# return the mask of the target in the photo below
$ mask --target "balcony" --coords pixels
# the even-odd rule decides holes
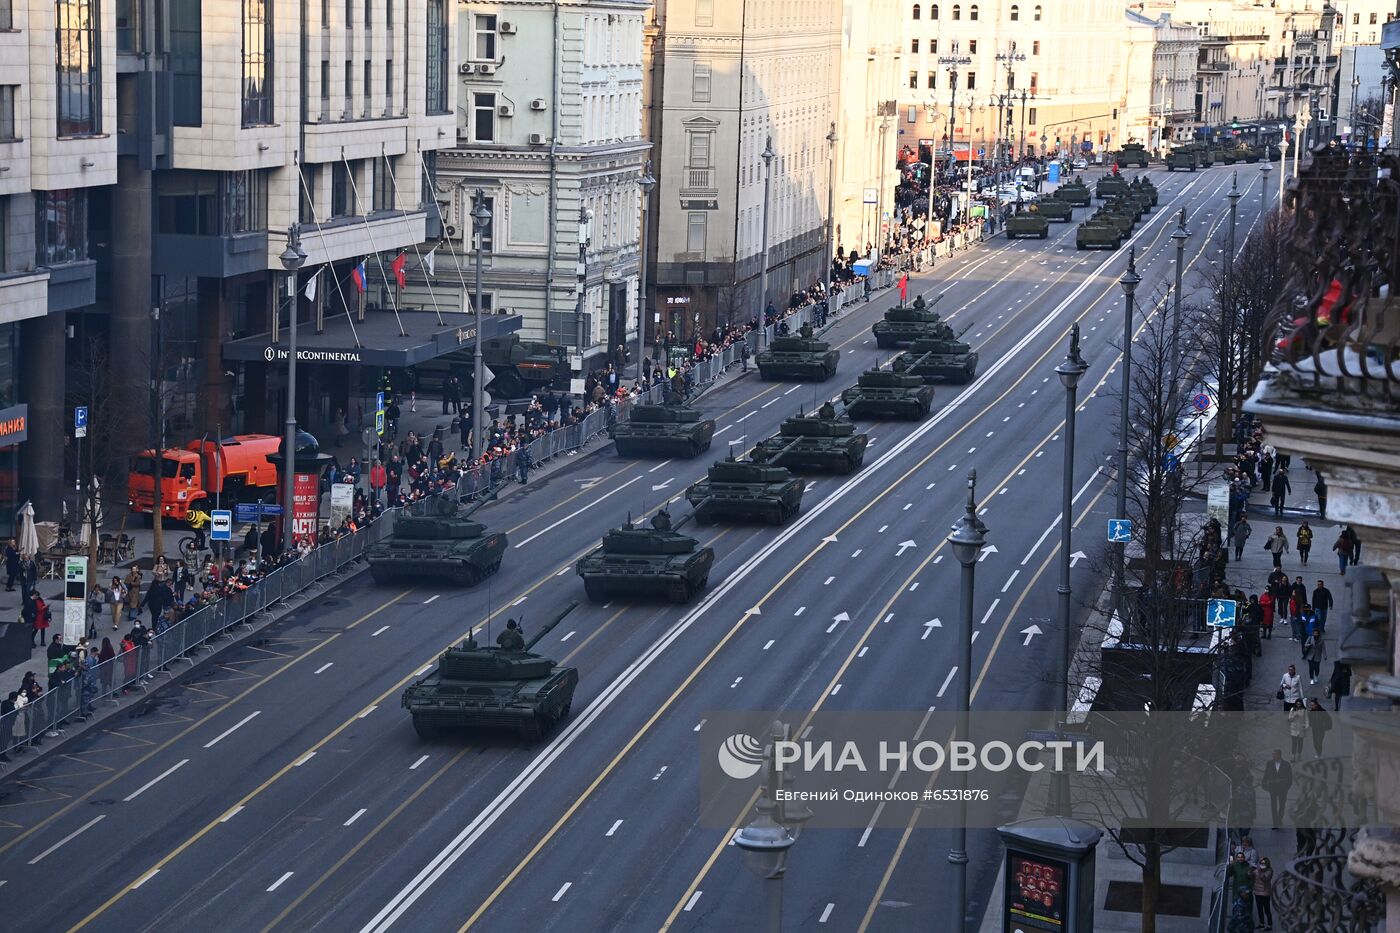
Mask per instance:
[[[89,259],[84,259],[48,266],[48,292],[47,299],[48,311],[53,312],[76,310],[93,304],[96,300],[96,283],[97,261]]]
[[[337,261],[384,251],[407,248],[426,241],[428,211],[421,209],[411,211],[386,211],[373,213],[366,217],[354,216],[333,219],[318,224],[301,224],[301,247],[308,253],[308,265]],[[265,269],[281,269],[278,256],[285,245],[285,237],[280,234],[270,237],[265,254]]]
[[[45,269],[34,271],[0,274],[0,322],[7,323],[41,316],[47,312],[49,271]]]
[[[229,235],[157,234],[153,236],[153,270],[154,274],[226,278],[264,270],[267,251],[268,234],[264,231]]]
[[[714,198],[718,193],[715,183],[715,174],[716,170],[712,167],[708,168],[696,168],[692,167],[684,169],[685,184],[679,192],[681,198]]]

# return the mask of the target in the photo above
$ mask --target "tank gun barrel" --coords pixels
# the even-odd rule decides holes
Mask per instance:
[[[568,605],[559,612],[536,634],[526,642],[525,649],[527,652],[555,627],[571,612],[580,604],[576,601],[571,601]]]
[[[970,322],[960,330],[956,332],[955,337],[956,340],[961,340],[962,336],[968,332],[974,325],[976,321]]]

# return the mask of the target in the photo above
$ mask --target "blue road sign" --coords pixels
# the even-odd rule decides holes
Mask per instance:
[[[1208,602],[1208,624],[1213,627],[1226,628],[1235,628],[1237,607],[1234,600],[1220,599],[1213,599]]]
[[[1109,519],[1108,524],[1108,543],[1125,543],[1131,540],[1132,521],[1128,519]]]
[[[981,157],[985,155],[985,149],[980,147],[979,147],[977,151],[978,156]]]
[[[375,415],[375,431],[376,435],[382,437],[385,432],[385,414],[383,410],[378,410]]]
[[[1207,411],[1211,405],[1211,400],[1205,393],[1198,393],[1192,397],[1192,403],[1196,410],[1200,412]]]
[[[88,424],[88,415],[89,409],[85,406],[77,406],[74,411],[74,423],[76,428],[85,428]]]
[[[231,541],[233,516],[230,510],[212,510],[211,515],[210,538],[215,541]]]
[[[381,391],[377,393],[376,400],[376,412],[383,412],[385,409],[385,393]]]
[[[281,504],[249,503],[238,503],[235,507],[235,517],[240,522],[250,522],[255,521],[262,517],[280,516],[283,511]]]

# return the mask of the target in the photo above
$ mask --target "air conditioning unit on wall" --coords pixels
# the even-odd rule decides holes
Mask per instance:
[[[514,35],[517,31],[517,27],[513,22],[507,21],[501,21],[499,24],[499,33],[506,35]]]
[[[497,106],[497,114],[501,117],[513,117],[514,113],[514,106],[508,103],[504,103]]]
[[[544,111],[546,108],[546,101],[541,98],[537,98],[530,101],[530,109],[533,111]]]
[[[481,63],[476,66],[477,73],[485,75],[495,74],[496,65],[492,63]]]
[[[529,145],[544,145],[547,141],[545,135],[541,133],[530,133],[528,139]]]
[[[462,63],[459,67],[459,73],[463,75],[469,75],[475,73],[476,67],[473,63],[467,62],[469,63]]]

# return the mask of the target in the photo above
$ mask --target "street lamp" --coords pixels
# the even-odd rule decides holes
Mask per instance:
[[[1184,207],[1179,211],[1178,227],[1170,236],[1176,250],[1176,262],[1171,339],[1172,343],[1172,379],[1169,392],[1173,398],[1178,390],[1180,358],[1180,338],[1182,311],[1181,307],[1184,266],[1184,248],[1189,235],[1186,229],[1186,213]]]
[[[759,348],[763,349],[767,345],[766,332],[767,326],[766,315],[769,247],[769,220],[771,201],[771,170],[776,154],[773,149],[771,135],[766,138],[765,147],[761,155],[764,165],[764,198],[763,202],[759,310]]]
[[[1294,123],[1295,136],[1293,176],[1297,178],[1299,170],[1299,159],[1301,152],[1305,147],[1305,134],[1311,121],[1311,113],[1309,105],[1306,101],[1302,108],[1295,118]]]
[[[657,179],[652,175],[652,161],[648,159],[644,167],[642,175],[636,180],[641,192],[641,232],[639,246],[640,257],[638,293],[637,377],[640,383],[643,371],[646,304],[647,281],[646,274],[647,251],[646,247],[647,215],[651,193],[657,183]]]
[[[475,265],[474,312],[476,333],[474,342],[473,363],[472,432],[472,456],[479,463],[482,455],[483,422],[485,417],[484,394],[484,369],[482,357],[482,335],[483,273],[484,233],[492,218],[492,211],[486,206],[484,189],[478,187],[475,192],[475,206],[471,213],[475,244]]]
[[[1218,370],[1220,377],[1217,392],[1218,404],[1215,441],[1217,462],[1223,454],[1225,430],[1233,419],[1233,386],[1225,385],[1227,372],[1233,379],[1237,376],[1232,367],[1228,367],[1230,328],[1222,325],[1219,329],[1219,348],[1220,358]],[[1226,311],[1233,315],[1234,310],[1233,275],[1233,266],[1235,250],[1238,202],[1242,195],[1237,186],[1237,170],[1232,178],[1232,187],[1226,196],[1229,200],[1229,223],[1225,266],[1227,306]]]
[[[288,229],[286,246],[278,258],[286,273],[289,310],[288,362],[287,369],[287,401],[282,460],[283,476],[283,522],[282,551],[287,552],[294,544],[294,492],[296,425],[295,405],[296,399],[297,320],[298,305],[297,274],[306,261],[307,255],[300,245],[299,224],[293,223]]]
[[[1066,390],[1065,445],[1063,473],[1060,557],[1060,579],[1057,591],[1059,599],[1061,669],[1065,686],[1055,691],[1055,708],[1058,730],[1068,708],[1067,692],[1070,684],[1071,633],[1071,568],[1074,446],[1077,402],[1076,396],[1077,386],[1088,367],[1079,350],[1080,326],[1076,322],[1071,329],[1069,349],[1066,358],[1055,370]],[[1058,769],[1053,776],[1052,798],[1056,815],[1070,816],[1068,774]]]
[[[1279,209],[1283,209],[1284,189],[1285,181],[1287,174],[1286,167],[1288,141],[1285,136],[1280,142],[1279,193]],[[1273,170],[1267,160],[1260,170],[1265,174],[1266,184],[1268,173]]]
[[[1122,356],[1121,395],[1118,455],[1116,518],[1125,520],[1127,508],[1128,442],[1133,326],[1135,291],[1141,280],[1135,268],[1135,247],[1131,247],[1128,266],[1119,283],[1125,296]],[[1126,543],[1120,540],[1115,545],[1114,584],[1116,604],[1121,616],[1123,605],[1126,547]]]
[[[772,883],[765,886],[769,933],[782,933],[783,884],[787,855],[798,835],[774,819],[775,814],[782,815],[782,806],[776,801],[775,786],[778,782],[775,763],[775,743],[784,737],[783,726],[774,722],[772,741],[765,750],[766,768],[765,780],[759,800],[754,804],[757,817],[735,834],[733,842],[743,852],[746,867],[757,877]],[[801,824],[812,816],[809,810],[799,821],[798,832]]]
[[[578,275],[578,294],[576,300],[576,345],[581,367],[586,338],[585,333],[585,310],[587,286],[587,251],[591,241],[591,225],[594,215],[590,208],[583,206],[580,212]]]
[[[961,567],[959,642],[960,657],[959,672],[960,704],[957,716],[957,738],[966,742],[969,738],[969,712],[971,699],[973,612],[976,563],[986,542],[986,528],[977,515],[976,488],[976,470],[969,470],[967,482],[967,500],[964,513],[954,525],[947,540]],[[966,929],[968,908],[967,891],[967,771],[956,770],[959,807],[959,818],[948,860],[954,867],[954,903],[958,912],[954,929],[961,933]]]
[[[828,202],[827,208],[828,244],[824,278],[825,294],[828,309],[830,308],[832,271],[835,249],[834,200],[835,172],[835,147],[838,140],[834,120],[825,138],[828,143],[829,151]]]
[[[1166,93],[1169,82],[1168,77],[1164,74],[1159,79],[1159,85],[1161,89],[1159,117],[1159,134],[1157,148],[1159,153],[1163,151],[1165,146],[1165,130],[1167,110],[1166,107]]]

